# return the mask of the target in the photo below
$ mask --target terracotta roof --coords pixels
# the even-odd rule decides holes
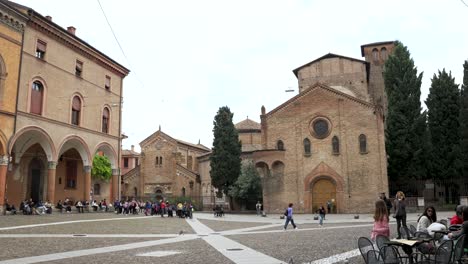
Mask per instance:
[[[247,130],[261,130],[261,126],[260,123],[258,123],[248,118],[244,120],[236,124],[235,123],[235,128],[240,131]]]
[[[297,78],[298,75],[297,74],[299,70],[312,64],[321,60],[331,58],[340,58],[349,60],[359,62],[366,64],[367,62],[363,60],[358,59],[344,56],[331,53],[329,53],[312,61],[293,70],[293,72]]]
[[[142,141],[140,142],[140,146],[143,145],[152,138],[158,134],[160,134],[160,135],[176,142],[179,144],[181,144],[192,147],[202,150],[207,151],[211,151],[211,149],[201,144],[195,144],[180,140],[172,137],[160,130],[158,130],[152,134]]]
[[[138,156],[141,154],[135,151],[125,149],[123,150],[122,151],[122,156]]]
[[[365,57],[364,56],[364,48],[370,46],[377,46],[391,44],[397,42],[395,41],[384,41],[382,42],[378,42],[372,43],[361,45],[361,56]]]

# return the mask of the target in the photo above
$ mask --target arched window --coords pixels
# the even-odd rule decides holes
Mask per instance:
[[[332,153],[335,154],[339,154],[340,151],[339,146],[339,140],[337,136],[334,136],[332,139]]]
[[[81,111],[81,99],[77,96],[76,95],[73,99],[72,104],[72,110],[71,123],[74,125],[80,125]]]
[[[155,166],[158,166],[159,164],[159,157],[156,157],[155,160]]]
[[[134,187],[134,197],[137,197],[137,189],[138,188]]]
[[[279,161],[275,161],[272,165],[272,176],[275,177],[282,177],[284,176],[284,172],[285,166],[283,162]]]
[[[96,195],[100,195],[100,184],[94,184],[93,189],[93,194]]]
[[[277,149],[280,150],[284,150],[284,143],[280,140],[278,140],[277,143]]]
[[[42,115],[42,107],[43,101],[44,87],[42,83],[38,81],[34,81],[32,85],[31,92],[30,108],[30,112],[34,114]]]
[[[185,198],[186,192],[185,187],[184,186],[181,190],[183,198],[184,196]]]
[[[162,165],[163,163],[163,157],[159,157],[159,165]]]
[[[3,101],[5,89],[4,91],[4,85],[6,77],[6,69],[5,64],[3,60],[2,56],[0,56],[0,108],[1,106]]]
[[[374,48],[372,51],[372,57],[374,62],[378,62],[379,58],[379,54],[377,53],[379,53],[377,48]]]
[[[310,156],[311,154],[311,143],[309,139],[307,138],[306,137],[303,141],[304,149],[304,153],[306,156]]]
[[[363,154],[367,153],[367,140],[365,135],[364,134],[360,134],[362,135],[359,135],[359,145],[360,153]]]
[[[381,56],[382,60],[386,60],[388,56],[387,50],[384,46],[382,49],[381,47]]]
[[[103,110],[102,119],[102,132],[105,133],[109,133],[109,124],[110,112],[108,108],[106,106]]]

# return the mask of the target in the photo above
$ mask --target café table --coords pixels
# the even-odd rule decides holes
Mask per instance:
[[[388,245],[401,247],[403,251],[404,251],[408,258],[408,263],[413,263],[413,258],[412,260],[411,254],[413,253],[413,249],[419,245],[426,242],[430,242],[432,240],[430,239],[415,238],[411,238],[409,239],[393,239],[389,241],[384,242],[384,244]]]

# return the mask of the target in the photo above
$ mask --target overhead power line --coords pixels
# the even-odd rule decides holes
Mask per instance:
[[[105,19],[116,41],[121,51],[129,66],[134,73],[137,79],[144,88],[144,85],[142,81],[139,78],[135,70],[132,66],[121,45],[110,23],[100,2],[100,0],[97,0],[98,3]]]
[[[466,1],[462,0],[461,1],[464,5],[468,7],[468,4],[464,2]]]

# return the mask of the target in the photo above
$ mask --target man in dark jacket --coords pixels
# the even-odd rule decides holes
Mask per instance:
[[[389,217],[390,215],[391,208],[393,207],[393,206],[390,200],[388,199],[387,198],[385,194],[386,193],[381,193],[381,194],[380,198],[385,202],[388,212]]]

